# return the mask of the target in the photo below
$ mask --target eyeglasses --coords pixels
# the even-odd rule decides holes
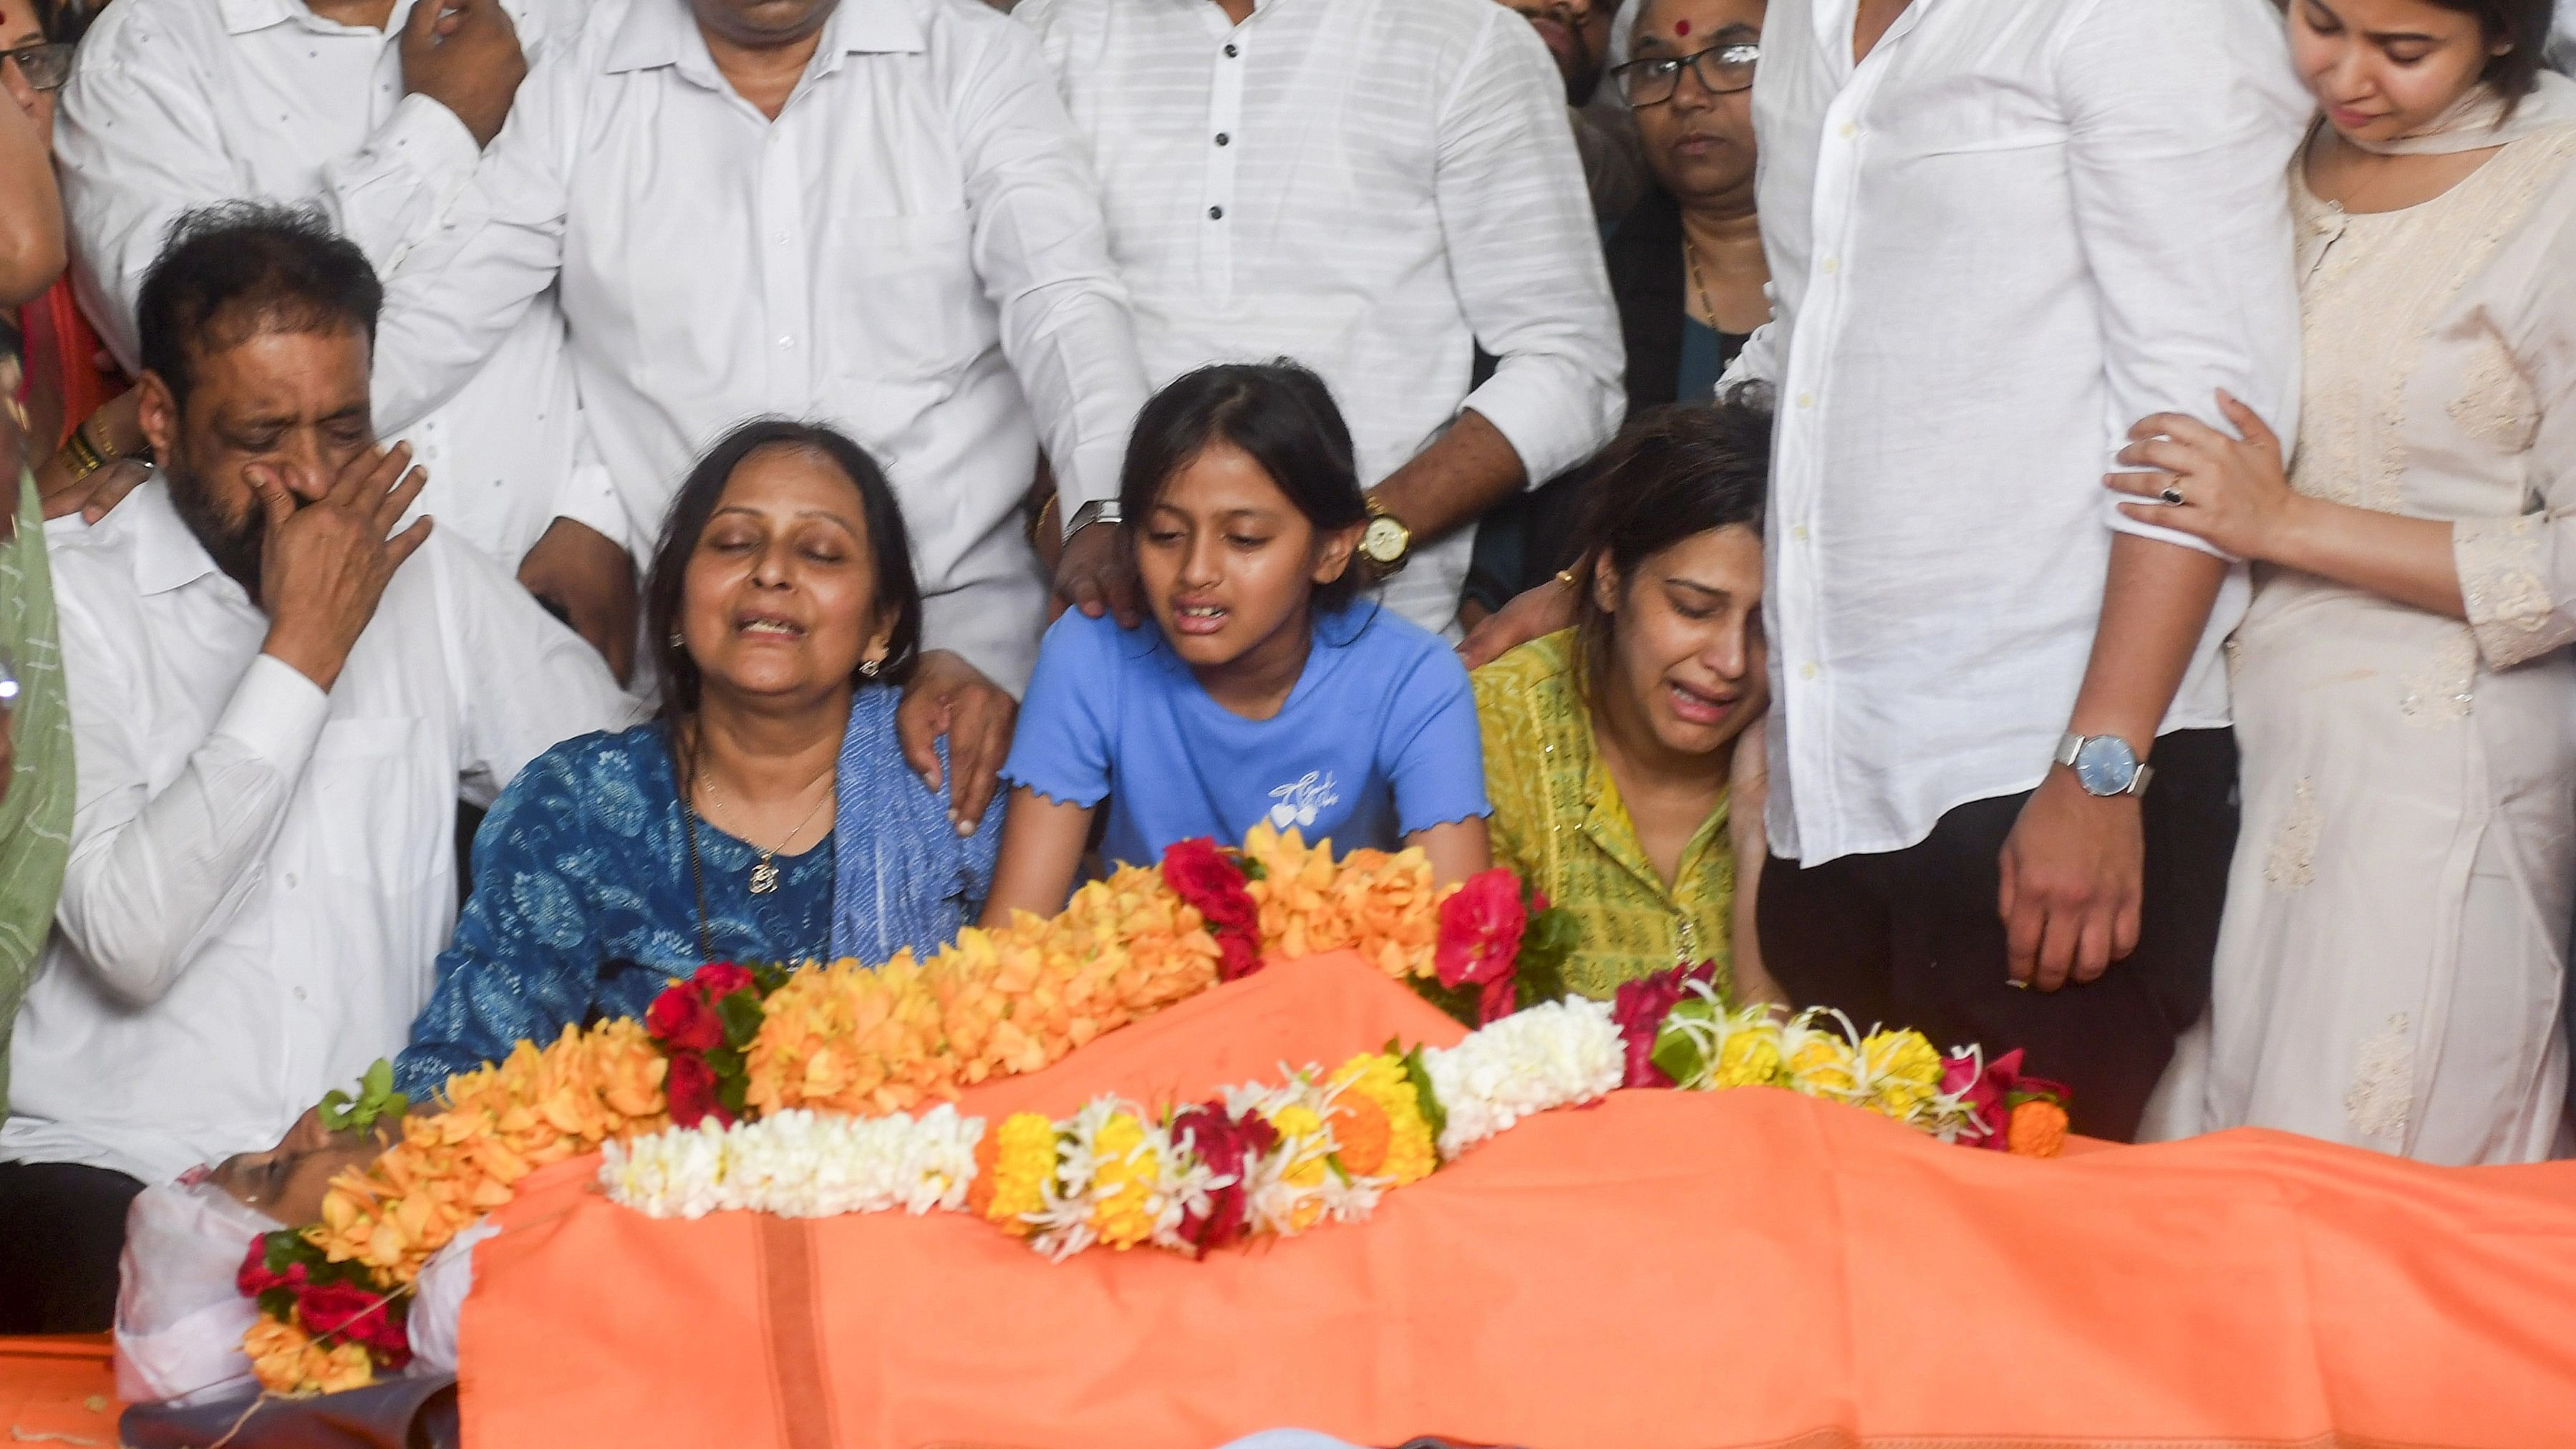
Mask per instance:
[[[1683,70],[1692,70],[1702,88],[1712,96],[1744,91],[1753,85],[1760,45],[1740,42],[1717,45],[1685,57],[1635,59],[1612,69],[1611,73],[1623,100],[1634,110],[1668,102],[1677,91]]]
[[[0,52],[0,57],[14,62],[28,85],[34,90],[47,91],[58,89],[70,78],[76,46],[70,43],[40,43]]]

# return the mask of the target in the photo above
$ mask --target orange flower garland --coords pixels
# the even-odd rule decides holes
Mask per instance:
[[[903,1111],[985,1080],[1039,1070],[1100,1035],[1213,987],[1222,953],[1198,914],[1154,870],[1130,866],[1085,887],[1050,921],[1024,914],[1003,930],[968,929],[924,965],[905,952],[876,969],[850,962],[803,967],[767,999],[761,1030],[746,1055],[747,1099],[755,1116],[795,1106],[869,1116]],[[405,1117],[397,1145],[333,1181],[320,1220],[300,1232],[334,1262],[358,1262],[388,1292],[408,1286],[431,1256],[472,1222],[513,1198],[515,1184],[536,1168],[667,1126],[664,1058],[638,1020],[619,1019],[565,1032],[544,1049],[523,1040],[506,1060],[449,1078],[439,1111]],[[1439,923],[1428,861],[1420,851],[1357,851],[1336,863],[1327,840],[1311,847],[1258,826],[1244,850],[1266,875],[1249,886],[1261,909],[1262,957],[1280,959],[1349,947],[1397,978],[1429,976]],[[288,1394],[361,1384],[363,1350],[307,1334],[299,1324],[263,1318],[244,1341],[265,1388]]]

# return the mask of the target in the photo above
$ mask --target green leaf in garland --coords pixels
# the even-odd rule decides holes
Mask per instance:
[[[1557,1000],[1569,994],[1562,967],[1580,943],[1582,926],[1572,913],[1554,905],[1529,916],[1515,962],[1515,1004],[1522,1009]]]
[[[295,1290],[283,1287],[274,1287],[262,1291],[257,1296],[258,1309],[264,1317],[281,1322],[288,1321],[297,1301]]]
[[[735,1118],[740,1119],[745,1114],[747,1101],[747,1079],[739,1075],[719,1077],[716,1086],[716,1095],[718,1100]]]
[[[1423,1118],[1435,1144],[1445,1132],[1446,1112],[1430,1079],[1421,1046],[1401,1054],[1402,1063],[1416,1095]],[[1386,1049],[1391,1054],[1396,1054],[1399,1043],[1391,1040]]]
[[[1660,1029],[1650,1057],[1651,1062],[1676,1083],[1687,1085],[1702,1076],[1708,1067],[1705,1047],[1700,1038],[1674,1028],[1675,1021],[1692,1020],[1704,1023],[1713,1021],[1715,1008],[1704,998],[1693,995],[1676,1004]]]
[[[716,1048],[703,1053],[704,1059],[710,1071],[720,1079],[740,1077],[744,1073],[745,1059],[742,1053],[728,1048]]]
[[[1267,875],[1266,867],[1258,860],[1249,856],[1237,854],[1230,857],[1239,869],[1247,883],[1265,880]]]
[[[717,1013],[724,1027],[727,1045],[738,1051],[747,1050],[756,1038],[766,1013],[753,991],[737,991],[716,1002]]]
[[[380,1057],[363,1073],[355,1099],[347,1092],[335,1089],[326,1093],[318,1108],[321,1124],[330,1132],[371,1131],[381,1120],[401,1118],[409,1109],[408,1096],[393,1089],[392,1063]]]

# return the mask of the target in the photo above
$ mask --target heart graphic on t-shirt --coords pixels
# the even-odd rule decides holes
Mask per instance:
[[[1285,831],[1300,813],[1296,807],[1283,802],[1270,808],[1267,815],[1273,829]]]

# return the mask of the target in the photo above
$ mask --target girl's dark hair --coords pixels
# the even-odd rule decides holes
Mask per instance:
[[[1145,404],[1133,429],[1121,476],[1120,511],[1131,524],[1141,526],[1171,479],[1212,443],[1231,443],[1259,465],[1315,529],[1324,533],[1360,525],[1367,518],[1349,431],[1324,382],[1311,370],[1284,358],[1261,364],[1223,364],[1199,368],[1172,381]],[[1339,578],[1315,588],[1314,609],[1333,612],[1350,602],[1362,584],[1356,557]],[[1128,534],[1132,550],[1138,528]]]
[[[643,587],[646,639],[660,675],[660,718],[673,724],[697,710],[702,682],[698,667],[674,637],[680,626],[687,566],[733,475],[753,454],[770,447],[800,449],[823,456],[848,478],[858,493],[876,576],[878,609],[894,618],[888,649],[876,679],[900,683],[914,666],[924,608],[911,562],[908,536],[891,486],[875,460],[855,442],[830,426],[766,417],[743,424],[720,440],[700,459],[674,497]]]
[[[2477,18],[2485,44],[2510,46],[2503,54],[2490,56],[2480,78],[2510,104],[2528,96],[2536,87],[2550,41],[2555,0],[2431,0],[2440,7]]]
[[[1590,582],[1591,571],[1607,563],[1626,587],[1647,558],[1705,531],[1730,526],[1763,529],[1773,417],[1765,392],[1748,383],[1709,405],[1665,405],[1636,414],[1598,459],[1577,537],[1578,573],[1585,578],[1574,598],[1581,679],[1590,692],[1613,654],[1614,615],[1600,607]]]

